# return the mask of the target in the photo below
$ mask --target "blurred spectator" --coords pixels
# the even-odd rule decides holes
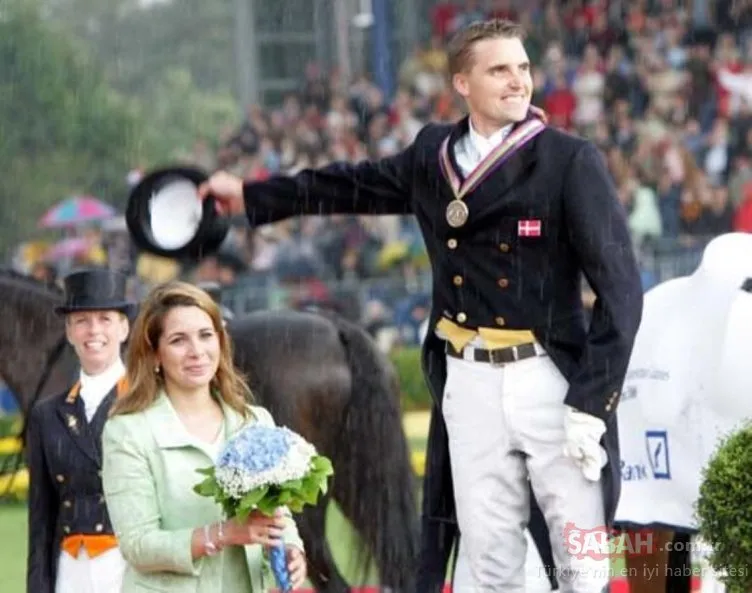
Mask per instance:
[[[732,229],[752,232],[752,2],[748,0],[561,0],[457,0],[435,2],[426,18],[432,29],[425,44],[412,49],[398,69],[398,89],[394,97],[386,97],[365,72],[348,81],[318,64],[309,63],[297,92],[290,92],[278,106],[248,106],[244,120],[234,129],[218,130],[220,148],[212,155],[201,138],[184,158],[208,168],[224,167],[252,180],[343,160],[354,162],[388,156],[403,150],[428,121],[452,122],[463,115],[447,77],[446,37],[473,20],[494,17],[519,19],[528,29],[527,47],[533,66],[535,92],[533,100],[550,114],[550,124],[593,140],[602,151],[625,209],[638,251],[649,256],[659,246],[671,245],[672,252]],[[400,331],[383,334],[403,342],[417,343],[428,306],[422,276],[431,272],[413,218],[324,216],[288,220],[251,229],[234,228],[225,246],[228,253],[207,258],[181,273],[197,281],[209,281],[254,292],[253,302],[307,306],[339,306],[352,298],[349,287],[355,286],[365,298],[375,333],[387,322]],[[174,268],[154,259],[140,262],[139,275],[145,281],[174,274]],[[278,287],[266,300],[257,296],[270,285]],[[657,280],[653,270],[645,270],[646,286]],[[688,273],[677,264],[674,274]]]

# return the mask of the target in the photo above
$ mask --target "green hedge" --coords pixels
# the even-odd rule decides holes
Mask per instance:
[[[9,457],[15,459],[15,453],[8,454],[7,446],[10,444],[9,440],[17,438],[22,427],[23,419],[20,414],[0,415],[0,475]]]
[[[21,429],[23,420],[21,414],[8,414],[6,415],[0,415],[0,438],[10,437],[14,437],[18,436]]]
[[[729,593],[749,593],[752,589],[752,572],[749,565],[752,555],[752,514],[749,509],[752,495],[752,425],[747,425],[722,441],[703,472],[696,512],[698,519],[700,535],[713,549],[708,562],[716,571],[726,573],[721,578]]]
[[[24,465],[22,458],[20,466],[16,466],[17,460],[16,453],[7,453],[7,447],[17,437],[22,426],[23,419],[20,414],[10,414],[8,415],[0,415],[0,450],[0,503],[18,502],[26,499],[28,483],[28,476],[21,472],[15,479],[4,473],[12,469],[22,469]]]
[[[390,357],[395,367],[399,377],[402,399],[402,406],[404,411],[409,411],[430,409],[432,402],[429,390],[424,378],[421,367],[421,358],[420,347],[401,347],[392,351]]]

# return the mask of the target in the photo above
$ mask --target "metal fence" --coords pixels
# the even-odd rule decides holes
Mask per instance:
[[[413,280],[407,280],[401,277],[394,277],[330,281],[322,283],[326,296],[322,298],[313,297],[309,285],[305,283],[282,283],[274,275],[250,276],[238,280],[235,284],[223,288],[221,292],[221,303],[236,316],[258,310],[321,305],[325,303],[341,312],[350,319],[361,320],[366,312],[367,304],[374,301],[384,303],[391,309],[399,309],[404,304],[425,298],[430,294],[431,276],[427,274],[418,276]]]
[[[704,249],[713,237],[694,237],[690,239],[666,239],[654,240],[641,246],[638,256],[643,277],[643,285],[646,290],[657,284],[673,278],[691,274],[700,264]]]
[[[431,281],[431,273],[425,273],[414,278],[390,277],[328,281],[322,281],[321,285],[328,296],[325,301],[351,319],[362,320],[369,304],[375,301],[384,304],[398,317],[409,315],[409,310],[417,304],[429,304]],[[322,304],[310,296],[310,287],[304,283],[296,284],[282,282],[272,274],[252,275],[243,278],[233,285],[225,287],[221,293],[222,304],[237,316],[258,310],[283,308],[294,306]],[[703,251],[710,238],[702,237],[691,240],[663,239],[643,243],[637,251],[645,290],[669,279],[690,274],[696,269],[701,260]]]

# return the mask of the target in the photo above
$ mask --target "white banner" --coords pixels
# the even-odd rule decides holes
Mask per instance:
[[[752,234],[734,233],[721,236],[708,245],[701,264],[694,274],[663,283],[646,293],[643,318],[636,341],[618,411],[618,419],[622,466],[622,491],[616,514],[616,522],[644,525],[658,523],[695,529],[694,505],[698,497],[702,469],[717,447],[718,440],[752,415],[752,294],[741,289],[745,279],[752,277]]]

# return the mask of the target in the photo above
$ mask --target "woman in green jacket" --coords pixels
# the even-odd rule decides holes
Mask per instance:
[[[103,484],[107,507],[127,566],[122,593],[262,593],[274,583],[264,581],[263,548],[285,541],[293,588],[299,587],[307,578],[303,546],[289,511],[270,519],[253,513],[246,522],[223,520],[221,507],[211,499],[197,495],[192,488],[202,478],[195,470],[212,465],[226,439],[247,423],[274,424],[270,413],[261,407],[246,405],[247,387],[233,366],[231,347],[218,307],[207,293],[189,284],[174,282],[155,288],[142,306],[132,334],[127,367],[128,393],[115,402],[103,434]]]

